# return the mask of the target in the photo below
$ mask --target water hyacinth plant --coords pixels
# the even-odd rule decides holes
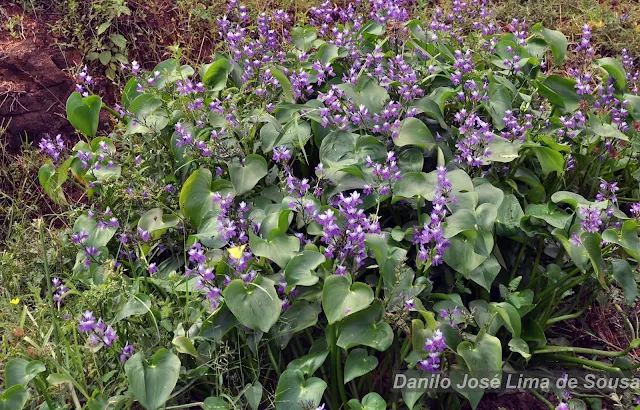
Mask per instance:
[[[628,368],[638,368],[629,353],[640,345],[636,338],[619,350],[555,344],[554,325],[580,317],[590,305],[622,293],[621,311],[637,298],[637,270],[640,259],[638,181],[640,100],[634,56],[595,58],[589,25],[575,46],[558,31],[525,21],[497,24],[486,1],[453,2],[444,10],[410,0],[354,1],[342,6],[328,1],[310,9],[304,21],[294,21],[283,9],[252,15],[236,0],[227,1],[227,13],[216,22],[223,45],[210,63],[199,67],[184,66],[178,55],[151,68],[136,62],[121,68],[130,76],[118,106],[108,107],[91,91],[92,81],[85,71],[67,105],[68,120],[85,138],[69,150],[60,139],[42,141],[40,148],[53,158],[40,168],[40,183],[53,200],[65,204],[63,185],[70,179],[87,195],[86,209],[75,209],[70,242],[78,248],[75,264],[65,280],[54,279],[56,307],[70,309],[72,326],[61,326],[59,337],[92,356],[86,382],[48,365],[37,374],[38,390],[50,407],[49,386],[66,382],[79,404],[125,406],[137,402],[146,409],[201,407],[205,408],[350,409],[476,408],[486,395],[481,392],[438,393],[391,388],[394,372],[415,375],[462,370],[473,374],[504,369],[585,367],[605,371],[620,371],[620,363],[597,358],[625,358]],[[209,370],[228,345],[238,350],[237,363],[222,375]],[[538,394],[548,408],[587,408],[580,398],[563,400]],[[98,136],[99,114],[104,108],[118,121],[107,136]],[[22,397],[28,377],[4,393]],[[568,52],[580,55],[579,66],[563,67]],[[72,357],[66,366],[81,367],[81,359]]]

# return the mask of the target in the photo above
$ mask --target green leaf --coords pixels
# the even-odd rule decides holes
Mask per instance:
[[[200,330],[198,336],[207,339],[212,339],[219,343],[226,333],[238,324],[237,320],[226,304],[223,304],[212,316],[211,318],[204,321]]]
[[[499,235],[508,237],[517,235],[520,230],[520,222],[524,214],[521,206],[517,198],[512,194],[506,194],[498,210],[496,221],[496,233]]]
[[[268,174],[268,168],[266,160],[261,156],[252,154],[244,158],[244,166],[233,166],[229,168],[230,179],[238,196],[248,192],[253,189],[260,180]]]
[[[608,73],[610,77],[614,78],[615,82],[615,85],[618,90],[625,90],[627,85],[626,80],[626,76],[624,68],[621,63],[621,62],[616,59],[610,57],[606,57],[598,60],[594,63],[594,65],[601,68]]]
[[[242,279],[235,279],[226,287],[223,293],[225,302],[238,321],[251,329],[268,332],[278,319],[282,310],[282,306],[274,287],[274,282],[259,275],[253,282],[246,284]]]
[[[451,244],[444,252],[443,259],[450,267],[468,277],[472,271],[482,264],[486,260],[494,245],[493,235],[483,227],[478,229],[476,239],[471,239],[462,234],[454,236],[449,240]]]
[[[233,68],[229,60],[225,58],[222,58],[210,64],[206,64],[203,68],[202,82],[207,85],[212,92],[223,90],[226,86],[228,77]]]
[[[180,353],[187,354],[195,358],[199,357],[198,353],[194,346],[193,342],[187,337],[183,336],[178,336],[173,339],[172,344],[176,346],[176,350]]]
[[[293,94],[293,89],[291,83],[285,74],[281,71],[275,68],[271,68],[270,71],[271,73],[278,81],[281,87],[284,96],[286,101],[291,102],[295,101]]]
[[[318,378],[312,377],[305,380],[303,373],[299,370],[295,369],[288,369],[283,372],[280,377],[278,383],[275,396],[275,406],[277,410],[303,410],[310,405],[312,409],[319,406],[324,392],[327,386],[326,382]]]
[[[546,147],[528,147],[535,154],[539,161],[542,168],[543,173],[546,174],[553,172],[557,172],[561,175],[564,171],[564,158],[561,153],[550,148]]]
[[[364,396],[361,403],[356,399],[352,399],[347,403],[351,410],[384,410],[388,407],[385,401],[378,393],[372,392]]]
[[[4,378],[5,388],[8,389],[16,385],[20,385],[25,386],[40,373],[46,371],[44,364],[40,361],[37,360],[29,361],[19,358],[10,360],[6,364]]]
[[[347,278],[337,275],[332,275],[327,277],[323,285],[322,306],[329,323],[330,324],[340,321],[344,318],[366,308],[370,305],[374,298],[373,290],[366,284],[359,282],[351,284]]]
[[[110,37],[112,43],[122,50],[124,50],[126,46],[127,41],[125,37],[123,35],[119,34],[111,34]]]
[[[580,96],[576,93],[574,80],[565,78],[558,75],[550,75],[538,86],[538,90],[541,95],[549,99],[549,101],[555,105],[565,108],[572,113],[577,110],[579,106]]]
[[[311,353],[305,356],[296,359],[292,361],[287,365],[287,369],[295,369],[299,370],[306,376],[312,376],[324,363],[329,353],[329,350],[322,350],[322,351]]]
[[[306,52],[313,47],[313,43],[317,37],[317,31],[314,27],[308,26],[302,27],[296,27],[291,30],[291,35],[292,41],[295,47],[304,52]]]
[[[72,125],[83,134],[89,137],[94,137],[97,131],[99,120],[99,116],[102,103],[101,98],[96,95],[92,95],[83,99],[81,94],[77,92],[73,92],[67,100],[66,107],[67,118]]]
[[[189,219],[193,227],[199,227],[205,214],[209,211],[214,208],[213,199],[213,192],[211,188],[212,178],[212,174],[208,169],[200,168],[192,173],[185,182],[180,193],[179,204],[181,210],[185,217]]]
[[[568,41],[562,32],[555,30],[548,29],[543,27],[540,22],[532,27],[532,31],[540,33],[549,45],[552,51],[556,65],[561,65],[565,57],[568,45]]]
[[[336,344],[340,347],[347,350],[353,347],[362,345],[371,347],[379,351],[386,351],[393,344],[394,335],[390,325],[384,321],[384,307],[381,301],[375,301],[371,306],[364,310],[349,316],[340,324],[339,336]]]
[[[511,109],[511,96],[507,87],[499,83],[491,82],[489,86],[488,94],[489,98],[487,108],[493,120],[494,126],[499,130],[504,129],[504,119],[506,111]]]
[[[581,242],[585,249],[598,278],[603,287],[607,286],[604,269],[604,261],[602,255],[602,250],[601,246],[602,238],[598,233],[583,232],[580,237]]]
[[[141,405],[148,410],[157,410],[161,408],[169,398],[176,384],[179,377],[180,367],[181,363],[178,357],[166,349],[162,348],[153,355],[150,361],[146,361],[143,352],[138,352],[128,359],[124,366],[126,375],[129,382],[129,389]]]
[[[519,155],[518,153],[522,143],[515,141],[510,141],[500,137],[498,137],[489,143],[488,148],[490,155],[486,159],[487,161],[501,163],[507,163],[516,159]]]
[[[477,337],[474,344],[468,341],[461,342],[457,348],[457,352],[463,359],[472,376],[490,372],[502,372],[502,347],[499,339],[486,333],[483,333]]]
[[[230,405],[223,398],[211,396],[205,399],[203,403],[203,410],[230,410]]]
[[[401,124],[398,137],[394,139],[394,144],[399,147],[408,146],[408,145],[417,146],[426,149],[433,149],[436,145],[435,141],[428,127],[420,120],[414,117],[410,117],[403,120]]]
[[[543,220],[553,227],[563,229],[572,217],[572,215],[565,212],[553,204],[550,203],[546,204],[533,204],[526,207],[525,215],[534,217]]]
[[[368,354],[367,350],[363,348],[357,348],[349,352],[344,369],[344,382],[345,384],[354,379],[370,372],[378,366],[378,361],[377,357]]]
[[[528,344],[524,340],[520,338],[515,338],[515,337],[509,341],[508,345],[511,351],[519,354],[527,360],[530,359],[531,356]]]
[[[288,286],[294,286],[298,285],[303,286],[311,286],[318,282],[319,277],[313,274],[313,271],[327,259],[321,253],[311,250],[306,250],[301,253],[293,257],[287,264],[285,270],[285,278]]]
[[[138,227],[152,234],[154,239],[159,239],[164,232],[170,228],[176,227],[180,221],[176,215],[164,215],[162,208],[153,208],[143,214],[138,222]]]
[[[69,166],[67,162],[58,167],[54,167],[52,161],[48,161],[40,167],[38,174],[39,182],[47,194],[55,203],[64,205],[67,204],[66,198],[62,187],[64,183],[68,178],[68,170]]]
[[[282,350],[286,347],[293,335],[316,324],[321,309],[319,303],[314,303],[303,300],[296,300],[289,309],[285,310],[280,316],[280,320],[275,325],[271,331],[278,345]]]
[[[246,385],[244,394],[247,401],[252,410],[258,410],[259,405],[262,399],[263,392],[263,388],[262,384],[258,381],[254,382],[256,383]]]
[[[509,303],[505,302],[497,303],[494,302],[490,304],[491,306],[491,311],[499,314],[499,315],[504,321],[507,328],[512,334],[514,338],[520,338],[521,332],[521,319],[519,314],[515,307]]]
[[[105,229],[98,228],[96,217],[90,218],[86,214],[82,214],[75,222],[73,228],[73,233],[78,233],[83,230],[88,236],[83,243],[88,246],[95,246],[96,248],[100,248],[106,246],[115,234],[117,228],[108,227]]]
[[[21,410],[25,405],[28,399],[29,395],[27,390],[21,385],[15,385],[7,389],[0,397],[0,410]]]
[[[437,120],[440,126],[445,129],[448,129],[449,127],[445,120],[441,110],[437,102],[429,97],[424,97],[414,103],[413,106],[418,109],[432,118]]]
[[[612,268],[614,277],[619,284],[623,289],[625,300],[628,305],[632,305],[638,295],[638,286],[633,273],[629,264],[626,260],[618,259],[614,259],[612,262]]]
[[[490,292],[491,290],[491,286],[501,269],[500,265],[494,256],[492,255],[470,273],[469,279],[470,279]]]
[[[300,247],[300,240],[294,236],[288,236],[282,233],[270,239],[266,240],[262,239],[251,232],[249,233],[249,244],[255,256],[264,257],[274,262],[282,268],[286,267],[288,263],[296,254]]]
[[[134,293],[133,290],[130,294],[128,299],[120,309],[113,320],[112,325],[126,318],[133,316],[137,316],[145,314],[150,312],[151,301],[149,296],[145,294],[141,293]]]
[[[97,35],[99,35],[103,33],[111,26],[111,22],[109,21],[107,21],[103,23],[97,28]]]
[[[622,227],[619,234],[615,229],[608,229],[603,233],[602,237],[605,241],[619,245],[633,258],[637,261],[640,261],[640,239],[637,232],[637,224],[632,220],[627,220],[622,225]]]

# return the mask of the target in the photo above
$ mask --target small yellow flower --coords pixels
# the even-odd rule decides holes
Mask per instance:
[[[232,257],[235,259],[240,259],[244,250],[246,246],[246,244],[241,246],[230,248],[229,247],[228,251],[231,257]]]
[[[20,302],[20,299],[18,298],[13,298],[15,299],[11,299],[10,302],[11,304],[16,305]]]
[[[603,24],[605,23],[601,20],[597,21],[589,21],[588,25],[589,24],[592,28],[603,28],[605,24]]]

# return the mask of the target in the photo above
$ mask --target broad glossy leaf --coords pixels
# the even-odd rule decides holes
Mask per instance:
[[[124,366],[126,375],[129,382],[129,388],[140,404],[148,410],[157,410],[161,408],[169,398],[178,380],[181,364],[179,358],[168,350],[162,348],[152,356],[150,361],[145,360],[143,352],[138,352],[128,359]]]
[[[511,110],[511,96],[507,87],[498,83],[490,82],[488,93],[489,99],[487,105],[487,109],[493,120],[493,123],[496,129],[500,130],[504,128],[504,119],[506,111]]]
[[[230,405],[223,398],[217,397],[213,397],[213,396],[205,399],[203,403],[203,410],[228,410],[230,409]]]
[[[449,128],[447,124],[444,119],[442,112],[437,102],[429,97],[425,97],[415,102],[413,106],[417,108],[432,118],[437,120],[440,126],[445,129]]]
[[[241,195],[248,192],[255,187],[260,180],[267,175],[268,169],[266,160],[261,156],[252,154],[244,158],[244,166],[231,166],[229,169],[230,179],[236,192],[236,194]]]
[[[371,392],[364,396],[361,403],[354,399],[351,400],[347,403],[351,410],[386,410],[387,405],[384,399],[377,393]]]
[[[4,371],[4,378],[5,388],[8,389],[16,385],[20,385],[25,386],[40,373],[46,371],[44,364],[38,360],[28,361],[21,358],[16,358],[7,362]]]
[[[202,82],[209,86],[209,91],[218,91],[222,90],[226,87],[227,79],[233,68],[229,60],[225,58],[222,58],[210,64],[206,64],[203,68]]]
[[[226,333],[239,323],[226,304],[224,304],[214,313],[212,317],[204,321],[197,337],[216,340],[215,341],[220,342]]]
[[[579,106],[580,96],[576,93],[574,80],[565,78],[558,75],[551,75],[546,78],[542,84],[540,84],[538,90],[541,95],[549,99],[553,104],[567,109],[568,111],[573,112],[577,110]]]
[[[368,354],[367,350],[363,348],[358,348],[350,351],[344,368],[344,383],[347,383],[352,380],[368,373],[378,366],[378,361],[377,357]]]
[[[620,61],[616,59],[610,57],[606,57],[598,60],[594,63],[594,65],[601,68],[607,72],[609,76],[615,80],[615,85],[618,90],[624,91],[627,85],[626,78],[625,70]]]
[[[143,214],[138,222],[138,227],[152,234],[155,239],[158,239],[167,229],[175,227],[179,224],[179,218],[175,215],[164,215],[162,208],[153,208]]]
[[[285,310],[280,316],[280,320],[275,325],[271,331],[279,347],[283,349],[286,347],[293,335],[316,324],[321,309],[319,303],[314,303],[303,300],[296,300],[289,309]]]
[[[89,218],[85,213],[78,218],[74,224],[73,231],[75,233],[79,233],[82,229],[89,237],[82,242],[88,246],[94,246],[98,248],[106,246],[115,234],[117,228],[108,227],[104,229],[98,228],[97,223],[97,217]]]
[[[564,158],[561,153],[550,148],[546,147],[530,147],[529,149],[535,154],[539,161],[542,168],[543,173],[547,174],[553,172],[557,172],[561,175],[564,171]]]
[[[317,251],[309,250],[305,250],[291,259],[287,264],[285,270],[285,278],[288,286],[294,286],[298,285],[303,286],[311,286],[318,282],[319,278],[318,276],[313,274],[313,271],[326,260],[325,256]]]
[[[520,230],[520,221],[524,215],[522,208],[517,198],[512,194],[506,194],[497,212],[496,225],[496,231],[498,235],[505,236],[515,236]]]
[[[262,399],[263,392],[263,388],[262,384],[258,381],[254,382],[256,383],[246,385],[244,394],[247,401],[252,410],[258,410],[259,405]]]
[[[267,332],[271,329],[280,316],[282,306],[274,287],[274,282],[259,275],[253,282],[246,284],[243,280],[239,279],[232,280],[230,284],[224,290],[223,294],[226,304],[239,322],[251,329]]]
[[[494,245],[493,235],[483,227],[478,230],[476,239],[470,239],[462,235],[457,235],[449,239],[451,245],[445,251],[443,258],[446,264],[455,270],[467,276],[475,269],[479,266],[486,260]],[[480,253],[486,253],[485,255]]]
[[[480,375],[484,372],[502,372],[502,346],[500,341],[497,337],[484,333],[477,337],[475,343],[465,341],[459,344],[457,348],[457,353],[463,358],[466,365],[472,375]]]
[[[491,290],[491,286],[501,269],[501,268],[496,258],[492,255],[470,273],[469,278],[470,279],[490,292]]]
[[[83,134],[89,137],[94,137],[97,131],[99,120],[99,116],[102,103],[101,98],[96,95],[92,95],[83,99],[81,94],[77,92],[73,92],[67,100],[66,107],[67,118],[72,125]]]
[[[548,29],[543,27],[540,22],[532,27],[532,32],[539,32],[550,46],[553,54],[556,65],[561,65],[565,57],[568,46],[568,41],[562,32],[555,30]]]
[[[500,137],[498,137],[489,143],[488,148],[490,153],[486,160],[492,162],[503,163],[507,163],[511,162],[519,157],[518,153],[522,143],[515,141],[510,141]]]
[[[64,183],[68,178],[68,170],[69,166],[64,166],[54,167],[51,161],[48,161],[40,167],[38,174],[39,182],[49,197],[57,204],[67,204],[66,198],[62,187]]]
[[[366,308],[370,305],[374,298],[373,290],[368,285],[361,282],[356,282],[351,285],[347,278],[337,275],[332,275],[326,278],[323,286],[322,307],[330,325]]]
[[[185,182],[181,191],[179,200],[180,208],[185,217],[189,218],[193,227],[198,227],[203,219],[204,215],[209,211],[214,208],[213,199],[213,192],[211,188],[212,180],[212,172],[205,168],[200,168],[192,173]]]
[[[294,236],[288,236],[282,233],[270,239],[266,240],[260,238],[252,233],[249,234],[250,242],[250,246],[255,256],[264,257],[274,262],[282,268],[286,267],[289,262],[296,254],[300,248],[300,240]]]
[[[549,203],[547,204],[535,204],[527,206],[525,213],[525,215],[534,217],[543,220],[553,227],[562,229],[566,226],[567,222],[571,219],[572,215],[566,213],[555,205]]]
[[[326,382],[318,378],[313,377],[306,379],[301,371],[296,369],[288,369],[283,372],[280,377],[278,383],[275,396],[275,406],[277,410],[303,410],[310,405],[314,408],[320,405],[324,391],[327,386]]]
[[[180,353],[187,354],[195,358],[199,357],[198,353],[192,341],[188,337],[182,336],[178,336],[173,339],[172,344],[176,346],[176,350]]]
[[[302,27],[296,27],[291,30],[291,37],[292,41],[296,48],[306,53],[313,45],[314,40],[316,40],[317,36],[317,32],[316,28],[307,25]]]
[[[514,338],[510,340],[508,344],[510,351],[521,354],[520,355],[527,360],[531,357],[531,356],[528,344],[522,338]]]
[[[4,392],[0,397],[0,410],[21,410],[25,405],[29,397],[29,393],[23,386],[18,384],[11,387],[4,391]]]
[[[312,376],[324,363],[330,351],[326,350],[322,350],[317,352],[311,353],[311,352],[307,355],[296,359],[292,361],[287,365],[287,369],[295,369],[299,370],[306,376]]]
[[[381,301],[376,301],[371,306],[364,310],[349,316],[340,325],[339,336],[336,344],[342,348],[347,350],[353,347],[362,345],[371,347],[380,351],[386,351],[392,344],[394,337],[393,332],[389,324],[384,321],[384,307]]]
[[[491,311],[498,313],[503,320],[507,328],[512,334],[514,338],[519,338],[521,334],[521,320],[520,316],[518,312],[514,306],[506,302],[499,303],[491,303]]]
[[[623,289],[625,300],[628,305],[632,305],[638,295],[638,286],[633,272],[629,264],[626,260],[618,259],[614,259],[612,262],[612,268],[614,277],[618,283]]]
[[[284,73],[280,70],[275,68],[271,68],[270,71],[273,76],[279,83],[286,101],[291,102],[295,101],[293,94],[293,90],[292,85],[290,81]]]
[[[617,244],[623,248],[629,255],[637,261],[640,261],[640,239],[637,232],[637,223],[631,220],[627,220],[622,225],[620,232],[614,229],[608,229],[603,233],[602,238],[608,242]]]
[[[431,132],[424,122],[415,117],[411,117],[403,120],[401,124],[398,137],[394,139],[395,145],[401,147],[410,145],[413,146],[417,146],[426,149],[433,149],[436,145],[435,141]]]

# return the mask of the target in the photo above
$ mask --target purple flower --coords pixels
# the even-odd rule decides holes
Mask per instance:
[[[128,358],[132,356],[134,351],[134,346],[129,344],[127,341],[125,345],[121,350],[120,361],[125,362]]]
[[[452,184],[447,177],[447,170],[443,167],[437,168],[437,178],[432,210],[430,216],[430,221],[424,224],[422,228],[416,228],[413,238],[414,243],[419,244],[419,249],[418,258],[424,261],[430,261],[431,265],[438,265],[443,263],[443,253],[450,244],[448,240],[444,237],[442,226],[447,211],[446,204],[452,188]]]
[[[580,216],[583,218],[581,224],[583,231],[592,233],[599,232],[600,228],[603,223],[600,216],[600,210],[596,208],[587,208],[581,207],[579,211]]]
[[[156,263],[150,263],[148,267],[148,273],[152,275],[153,274],[155,274],[158,270],[158,266],[157,268]]]
[[[285,162],[286,162],[291,159],[291,155],[289,150],[284,146],[280,146],[273,149],[273,159],[276,163]]]
[[[445,339],[440,329],[435,329],[434,336],[426,340],[424,350],[428,352],[429,356],[424,360],[417,362],[422,370],[432,373],[437,373],[440,369],[440,358],[441,354],[447,347],[445,343]]]
[[[85,333],[90,332],[94,330],[96,325],[96,320],[94,316],[93,312],[87,310],[83,313],[79,322],[78,329],[81,333]]]
[[[65,149],[65,144],[59,133],[54,139],[43,138],[39,144],[40,151],[47,154],[53,158],[54,162],[58,160],[60,157],[61,152]]]
[[[558,404],[558,406],[554,409],[557,410],[569,410],[569,406],[566,403],[562,402]]]

